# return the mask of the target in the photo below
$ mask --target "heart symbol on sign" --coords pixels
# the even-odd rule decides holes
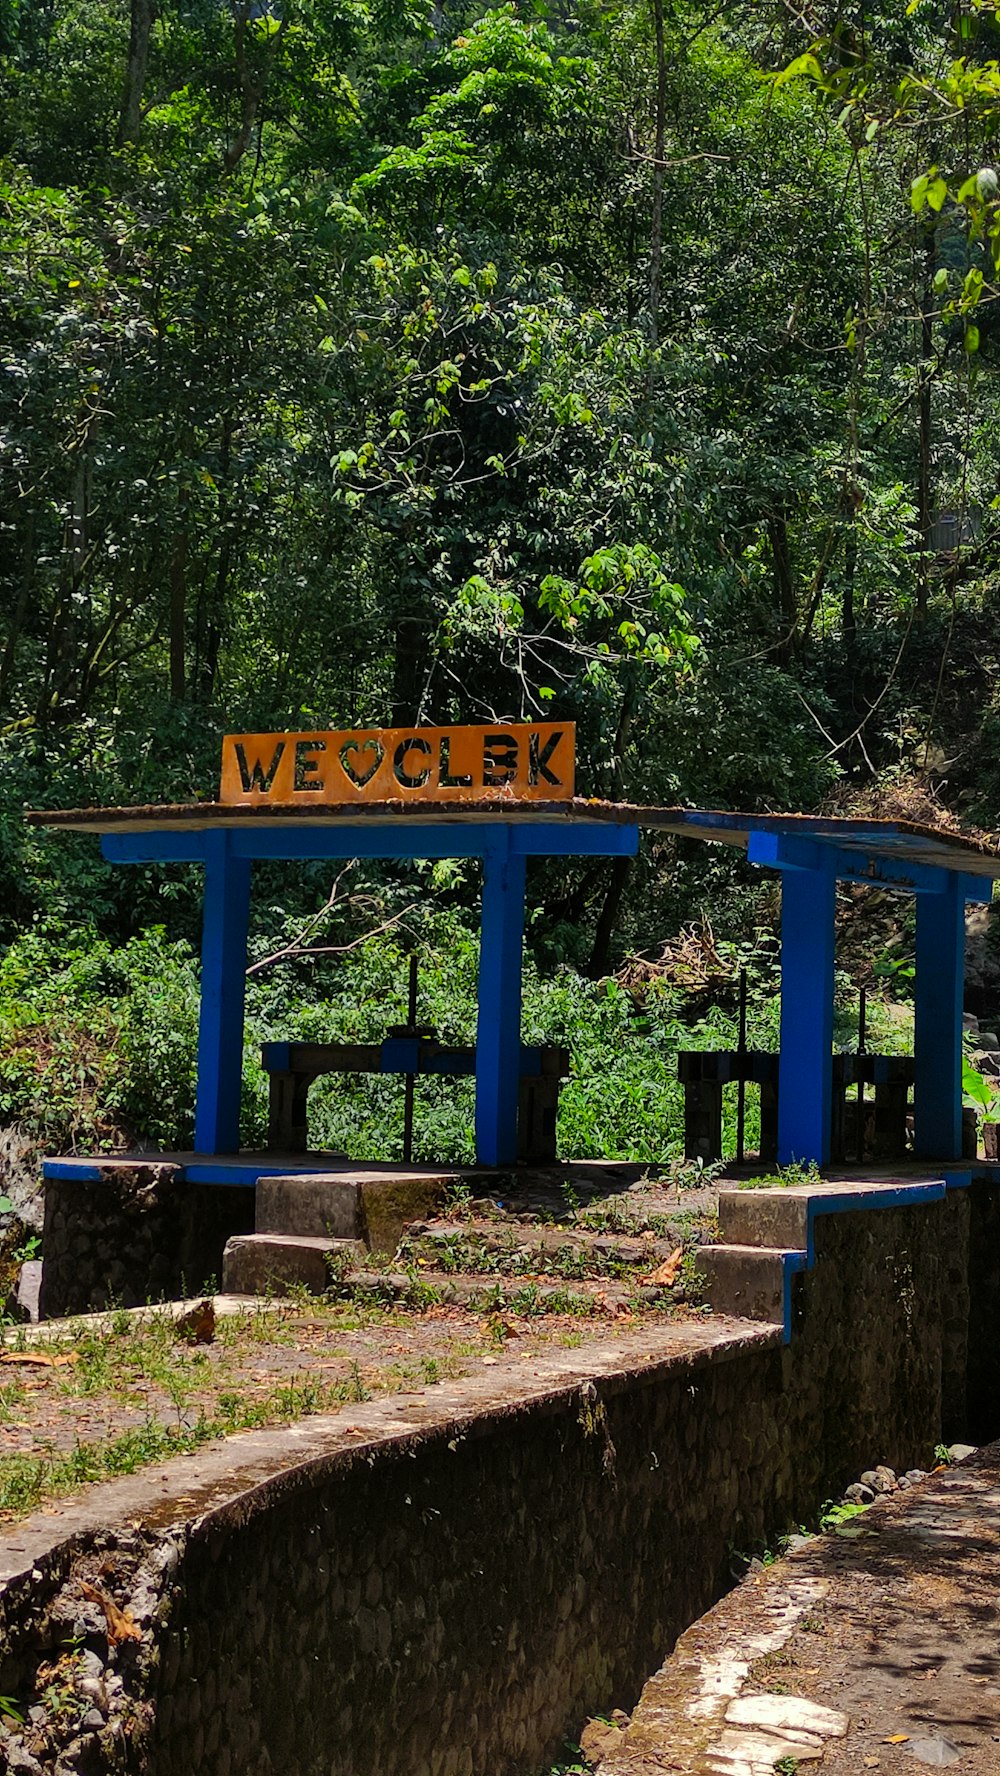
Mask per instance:
[[[383,746],[378,739],[372,738],[363,742],[348,741],[343,744],[340,750],[340,761],[345,773],[356,787],[363,788],[371,781],[381,765],[385,755]],[[369,753],[374,753],[374,760],[364,769],[360,771],[352,764],[349,755],[356,752],[359,756]]]

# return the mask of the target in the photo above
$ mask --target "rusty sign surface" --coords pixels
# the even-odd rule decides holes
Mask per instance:
[[[542,723],[486,726],[422,727],[301,733],[226,735],[223,744],[220,802],[227,804],[307,805],[409,800],[425,802],[571,800],[574,794],[575,724]]]

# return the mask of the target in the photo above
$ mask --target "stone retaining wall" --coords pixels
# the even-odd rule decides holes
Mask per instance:
[[[722,1593],[737,1561],[791,1524],[806,1521],[862,1469],[881,1459],[897,1469],[928,1465],[936,1443],[990,1417],[994,1363],[976,1346],[995,1325],[996,1261],[971,1248],[997,1217],[997,1189],[983,1184],[932,1203],[831,1216],[816,1224],[816,1268],[795,1280],[793,1341],[783,1347],[781,1330],[706,1319],[538,1359],[530,1376],[494,1380],[496,1372],[276,1432],[252,1434],[84,1497],[78,1509],[156,1537],[182,1537],[150,1674],[144,1764],[149,1776],[536,1776],[589,1712],[632,1703],[679,1633]],[[53,1525],[37,1520],[17,1533],[26,1558],[42,1573]]]
[[[229,1237],[254,1230],[255,1187],[188,1183],[178,1165],[161,1162],[111,1162],[97,1180],[47,1178],[45,1187],[44,1258],[39,1308],[42,1319],[103,1310],[113,1305],[130,1306],[202,1292],[209,1278],[221,1279],[223,1250]]]

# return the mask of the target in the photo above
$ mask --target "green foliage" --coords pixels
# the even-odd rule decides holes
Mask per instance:
[[[962,1075],[962,1085],[963,1105],[967,1108],[975,1109],[989,1118],[996,1102],[995,1094],[990,1083],[971,1063],[963,1054]]]
[[[840,780],[901,782],[940,757],[947,796],[993,826],[1000,797],[995,513],[1000,457],[990,368],[998,349],[997,27],[990,8],[874,7],[859,34],[844,18],[762,4],[668,9],[658,46],[654,10],[622,0],[600,10],[430,9],[424,0],[305,0],[256,15],[209,0],[151,6],[145,56],[129,58],[130,9],[113,0],[0,5],[0,764],[0,935],[14,946],[0,969],[0,1110],[58,1144],[189,1138],[198,907],[194,872],[107,870],[89,840],[25,830],[22,807],[210,797],[223,730],[544,715],[577,723],[582,793],[720,806],[815,808]],[[721,938],[743,936],[771,918],[738,860],[649,846],[622,884],[603,864],[538,869],[527,1022],[575,1047],[560,1125],[566,1151],[662,1158],[677,1147],[676,1047],[728,1039],[730,1008],[692,1031],[679,1000],[592,984],[632,948],[650,955],[685,922],[707,913]],[[261,1035],[378,1031],[388,999],[398,1006],[396,952],[388,941],[340,967],[252,977],[245,1128],[263,1135],[263,1082],[252,1052]],[[426,876],[429,1016],[471,1039],[473,876]],[[316,1135],[333,1145],[396,1153],[401,1126],[397,1083],[367,1080],[316,1087]],[[440,1156],[468,1155],[468,1087],[426,1081],[419,1086],[421,1139]],[[317,872],[262,873],[272,927],[316,908]],[[886,988],[905,994],[910,960],[886,951]],[[387,869],[376,887],[389,913],[401,880]]]
[[[862,1503],[855,1503],[848,1501],[842,1501],[838,1503],[828,1502],[824,1507],[819,1520],[820,1528],[825,1531],[835,1532],[847,1525],[852,1524],[854,1520],[865,1513],[870,1507]]]
[[[109,1150],[139,1141],[168,1148],[184,1147],[192,1139],[199,977],[193,948],[156,927],[116,948],[87,930],[48,940],[35,933],[13,943],[0,962],[0,1115],[38,1136],[49,1149]],[[528,952],[524,967],[523,1040],[569,1046],[573,1067],[560,1096],[559,1151],[567,1159],[611,1157],[662,1164],[681,1156],[684,1099],[677,1077],[677,1050],[732,1046],[736,1038],[735,1007],[715,1004],[697,1018],[680,989],[654,984],[639,996],[612,977],[592,982],[566,963],[540,967]],[[333,959],[280,964],[249,976],[242,1130],[245,1145],[261,1148],[267,1140],[267,1079],[260,1063],[260,1044],[270,1040],[376,1042],[406,1016],[406,952],[390,930]],[[471,1044],[475,1038],[478,930],[459,910],[444,912],[428,899],[410,910],[406,939],[420,956],[419,1013],[447,1045]],[[314,1146],[374,1159],[399,1159],[402,1141],[402,1079],[375,1074],[318,1079],[309,1095],[310,1137]],[[427,1076],[416,1084],[415,1157],[441,1163],[472,1163],[473,1080]],[[753,1046],[777,1048],[777,1010],[769,962],[760,965],[751,992],[748,1038]],[[723,1136],[731,1151],[735,1138],[736,1088],[726,1090]],[[760,1184],[811,1182],[813,1173],[791,1166]],[[747,1098],[747,1141],[757,1139],[756,1094]],[[853,1032],[853,1007],[844,1007],[844,1031]]]

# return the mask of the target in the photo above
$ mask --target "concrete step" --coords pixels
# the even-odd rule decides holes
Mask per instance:
[[[587,1268],[599,1272],[611,1263],[650,1271],[666,1259],[690,1230],[679,1221],[671,1231],[672,1237],[641,1238],[636,1234],[581,1231],[565,1226],[542,1227],[517,1223],[512,1219],[486,1221],[469,1217],[459,1221],[416,1222],[406,1231],[405,1254],[434,1261],[444,1252],[453,1251],[458,1257],[461,1270],[476,1270],[478,1258],[496,1260],[488,1268],[515,1271],[529,1269],[536,1258],[541,1266],[555,1254],[567,1260],[570,1275],[574,1261],[580,1259],[582,1275]]]
[[[308,1173],[261,1175],[256,1186],[255,1230],[260,1234],[282,1233],[310,1238],[361,1239],[374,1251],[394,1253],[405,1228],[411,1221],[422,1220],[438,1212],[461,1177],[457,1172],[434,1172],[411,1168],[372,1170],[347,1168],[341,1173]]]
[[[805,1251],[807,1246],[807,1224],[809,1196],[816,1191],[780,1188],[745,1190],[720,1188],[718,1200],[719,1229],[722,1242],[733,1245]]]
[[[713,1312],[781,1325],[784,1319],[785,1258],[794,1254],[785,1251],[753,1246],[720,1244],[700,1248],[697,1255],[698,1268],[706,1278],[706,1298]]]
[[[256,1191],[255,1229],[258,1234],[276,1233],[322,1239],[353,1240],[363,1238],[362,1195],[360,1184],[353,1178],[342,1179],[325,1174],[291,1174],[260,1178]]]
[[[342,1256],[355,1259],[366,1250],[359,1240],[274,1232],[231,1237],[223,1253],[223,1293],[248,1295],[287,1293],[291,1286],[300,1286],[315,1294],[323,1293],[331,1284],[330,1259]]]

